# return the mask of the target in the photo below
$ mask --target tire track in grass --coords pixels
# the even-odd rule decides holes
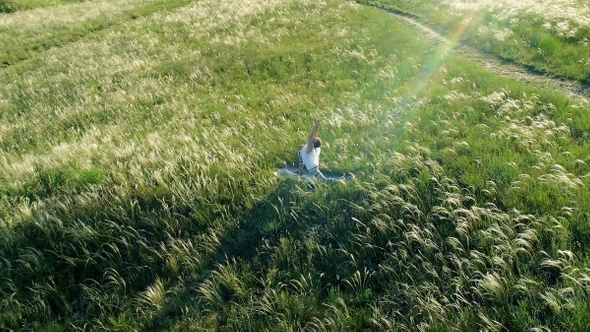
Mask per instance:
[[[66,30],[60,30],[58,25],[56,30],[51,32],[43,38],[37,37],[21,39],[13,36],[12,45],[8,45],[6,41],[0,40],[0,44],[3,44],[3,50],[0,50],[0,70],[24,63],[37,57],[47,51],[51,49],[62,47],[72,44],[86,37],[121,25],[136,19],[149,16],[158,12],[169,11],[182,7],[194,1],[192,0],[178,0],[168,1],[164,0],[147,3],[141,3],[136,7],[130,8],[122,11],[111,17],[106,18],[102,15],[84,22],[80,22],[76,25]],[[0,24],[0,31],[3,33],[10,33],[10,30]]]
[[[507,62],[464,44],[454,42],[443,35],[420,22],[412,15],[401,11],[375,7],[419,29],[423,32],[431,39],[439,43],[443,43],[455,50],[458,55],[468,59],[476,64],[489,71],[505,77],[545,87],[552,87],[557,88],[563,91],[571,97],[586,99],[590,98],[590,87],[580,84],[575,81],[543,74],[527,68],[527,67]]]

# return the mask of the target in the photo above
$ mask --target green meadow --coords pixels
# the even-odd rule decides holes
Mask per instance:
[[[461,34],[454,39],[558,77],[587,83],[588,64],[572,59],[588,50],[582,24],[570,40],[525,20],[544,19],[523,11],[518,25],[506,25],[495,6],[479,8],[467,29],[455,29],[467,16],[447,1],[358,3],[354,1],[270,0],[88,0],[0,0],[0,331],[584,331],[590,326],[590,137],[589,100],[569,96],[557,88],[539,87],[487,71],[377,6],[410,14],[431,27]],[[276,177],[274,171],[294,161],[316,119],[320,119],[321,169],[355,174],[352,183],[330,185]],[[522,46],[529,36],[510,29],[522,29],[557,43],[552,56],[536,56],[530,46],[513,58],[480,41],[474,31],[508,29],[504,47]],[[583,14],[588,7],[581,1],[569,0]]]
[[[586,0],[523,0],[519,1],[507,0],[443,0],[439,1],[425,0],[404,1],[400,0],[355,0],[359,3],[373,6],[416,18],[425,23],[454,41],[473,46],[484,52],[494,55],[508,62],[514,62],[537,72],[560,78],[577,81],[590,86],[590,7]]]

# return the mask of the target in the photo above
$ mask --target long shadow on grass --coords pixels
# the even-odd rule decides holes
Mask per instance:
[[[339,196],[339,192],[328,185],[322,184],[317,188],[296,180],[284,180],[258,204],[245,214],[247,216],[238,235],[220,240],[222,244],[218,249],[217,256],[197,278],[183,281],[184,289],[169,300],[165,307],[143,327],[143,331],[161,330],[173,327],[177,323],[182,323],[184,314],[183,308],[194,308],[202,295],[198,291],[199,287],[221,266],[237,261],[255,265],[261,269],[253,272],[259,277],[269,268],[269,263],[259,249],[263,246],[277,247],[281,239],[286,237],[296,239],[302,238],[309,229],[325,225],[329,218],[321,208],[311,210],[309,204],[314,204],[315,199],[320,195],[328,201]],[[314,195],[315,190],[322,193]],[[313,194],[312,198],[304,197]],[[323,203],[318,201],[318,207]]]
[[[293,181],[288,180],[279,184],[275,190],[266,195],[268,196],[244,215],[249,215],[243,223],[238,236],[220,239],[222,244],[217,251],[216,259],[212,260],[201,274],[196,279],[184,281],[185,288],[174,296],[162,310],[148,323],[143,327],[143,331],[149,331],[169,328],[182,318],[183,314],[182,309],[187,306],[191,306],[199,296],[197,289],[219,266],[236,259],[249,260],[253,259],[257,253],[256,249],[262,244],[270,226],[278,217],[276,207],[294,198],[293,192],[298,189]],[[289,225],[287,224],[284,231],[288,231]]]

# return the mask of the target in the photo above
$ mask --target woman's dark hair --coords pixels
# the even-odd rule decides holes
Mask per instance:
[[[318,138],[316,138],[313,143],[314,148],[318,148],[321,147],[321,140]]]

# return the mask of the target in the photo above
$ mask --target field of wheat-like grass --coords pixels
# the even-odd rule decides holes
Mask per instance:
[[[589,199],[590,145],[589,101],[569,97],[558,91],[500,77],[477,66],[387,13],[351,1],[272,0],[188,0],[62,1],[11,1],[0,2],[0,38],[0,91],[0,330],[78,331],[202,331],[365,331],[579,330],[589,325],[590,253]],[[355,174],[349,184],[309,183],[273,176],[276,169],[294,161],[315,119],[321,119],[322,169]],[[505,7],[481,3],[501,23]],[[579,34],[585,22],[561,15],[548,20],[567,19]],[[445,2],[438,5],[458,11],[482,10]],[[522,19],[539,14],[529,5]],[[426,1],[417,1],[414,10],[421,14]]]
[[[484,52],[498,57],[504,60],[522,65],[533,71],[578,81],[587,87],[590,82],[590,52],[590,6],[584,0],[536,1],[494,1],[480,0],[474,1],[452,0],[438,1],[422,0],[409,2],[396,0],[358,0],[359,3],[367,4],[413,16],[436,29],[458,44],[464,43],[475,47]]]

